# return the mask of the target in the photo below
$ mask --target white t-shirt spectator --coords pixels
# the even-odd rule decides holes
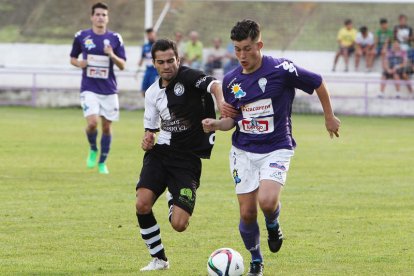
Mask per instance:
[[[363,37],[362,33],[360,32],[358,32],[356,38],[356,43],[361,45],[361,47],[369,46],[374,45],[374,35],[370,32],[369,31],[366,37]]]

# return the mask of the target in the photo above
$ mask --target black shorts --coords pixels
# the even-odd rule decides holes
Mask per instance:
[[[191,215],[194,209],[196,200],[196,191],[200,184],[202,164],[200,158],[191,153],[174,150],[169,145],[158,145],[156,144],[152,150],[146,152],[144,156],[142,169],[140,174],[140,178],[135,189],[146,188],[154,192],[157,199],[167,188],[173,197],[173,204],[185,210]]]
[[[405,68],[401,68],[396,70],[398,71],[396,72],[400,78],[403,78],[403,76],[405,72]],[[384,70],[382,75],[387,79],[392,79],[394,76],[394,74],[391,74],[386,71],[385,72]]]

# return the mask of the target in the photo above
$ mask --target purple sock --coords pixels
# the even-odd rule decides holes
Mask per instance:
[[[109,135],[102,134],[101,141],[101,151],[99,161],[99,163],[103,163],[105,162],[110,149],[111,139],[111,137],[113,136]]]
[[[98,132],[96,131],[92,133],[90,133],[86,132],[87,138],[90,145],[91,150],[96,151],[98,150],[97,147],[96,141],[97,139]]]
[[[254,261],[258,261],[262,262],[263,258],[260,249],[260,234],[259,227],[257,221],[251,224],[247,224],[243,223],[240,219],[239,230],[242,238],[246,248],[251,254],[253,262]]]
[[[271,228],[276,227],[277,223],[278,225],[278,220],[280,212],[281,206],[281,202],[279,202],[278,206],[274,212],[269,215],[265,215],[265,220],[267,228]]]

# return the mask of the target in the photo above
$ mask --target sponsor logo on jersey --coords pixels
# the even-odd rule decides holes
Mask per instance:
[[[90,50],[96,47],[95,43],[93,42],[93,38],[92,40],[89,36],[85,38],[84,41],[84,45],[86,49]]]
[[[207,77],[208,76],[204,76],[204,77],[198,80],[195,85],[196,88],[199,88],[202,83],[206,81]]]
[[[291,73],[295,72],[296,76],[298,76],[297,70],[293,63],[286,61],[284,61],[284,62],[276,66],[275,67],[275,68],[279,68],[281,67],[285,70]]]
[[[184,87],[181,83],[177,82],[174,87],[174,94],[177,96],[179,96],[183,95],[185,90]]]
[[[286,167],[282,164],[274,163],[270,163],[269,166],[271,168],[277,168],[283,171],[287,170],[286,169]]]
[[[232,85],[231,90],[231,91],[234,95],[236,99],[239,99],[245,96],[246,96],[246,92],[243,91],[240,84],[235,83],[235,84]]]
[[[265,92],[266,85],[267,83],[267,79],[265,78],[261,78],[258,80],[258,84],[263,93]]]
[[[168,132],[175,133],[179,133],[185,131],[189,129],[189,127],[180,120],[178,119],[173,119],[169,120],[162,120],[161,125],[161,129]]]
[[[229,83],[227,86],[227,88],[230,88],[233,83],[234,82],[235,82],[237,78],[235,76]]]
[[[261,117],[272,115],[274,114],[274,112],[271,99],[263,99],[245,105],[241,107],[241,110],[244,118]]]
[[[274,117],[269,117],[265,118],[246,118],[238,122],[239,126],[241,132],[245,133],[254,134],[265,134],[270,133],[274,131],[273,118]]]

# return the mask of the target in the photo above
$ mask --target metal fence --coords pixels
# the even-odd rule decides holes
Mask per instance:
[[[36,107],[50,107],[79,106],[79,89],[81,78],[81,70],[68,69],[10,68],[0,68],[0,105],[20,105]],[[323,76],[330,89],[332,101],[336,112],[342,114],[356,115],[403,116],[414,116],[414,100],[413,93],[407,92],[406,85],[412,82],[400,81],[401,92],[397,93],[394,89],[396,82],[392,80],[387,80],[387,90],[382,96],[379,92],[381,81],[379,73],[371,74],[344,74],[328,74]],[[143,98],[140,92],[141,83],[143,72],[123,71],[117,71],[116,74],[119,85],[120,104],[122,108],[131,109],[142,109],[144,105]],[[294,105],[295,112],[306,113],[318,113],[322,111],[317,97],[298,92]]]

